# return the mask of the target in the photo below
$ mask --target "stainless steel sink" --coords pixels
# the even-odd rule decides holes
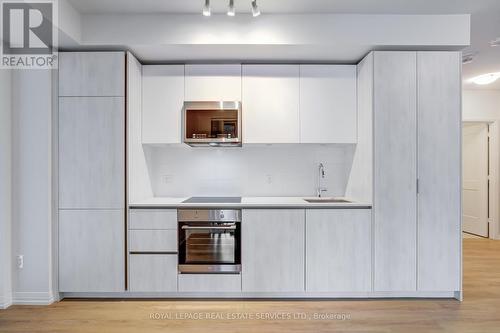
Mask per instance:
[[[350,203],[351,201],[346,200],[342,199],[332,198],[309,198],[305,199],[302,199],[310,203]]]

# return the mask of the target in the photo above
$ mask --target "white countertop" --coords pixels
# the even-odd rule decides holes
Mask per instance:
[[[360,202],[346,198],[336,198],[339,199],[345,199],[351,202],[332,203],[330,202],[310,203],[304,200],[306,198],[313,198],[311,197],[242,197],[241,203],[183,203],[183,201],[188,199],[188,197],[155,197],[140,201],[128,204],[132,208],[152,207],[167,208],[186,208],[190,207],[209,208],[290,208],[371,208],[372,203]]]

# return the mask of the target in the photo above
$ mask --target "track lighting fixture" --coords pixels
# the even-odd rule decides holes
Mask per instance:
[[[203,16],[207,16],[205,17],[211,16],[210,0],[205,0],[205,4],[203,8]]]
[[[231,16],[235,16],[235,13],[234,0],[229,0],[229,5],[227,13],[227,15],[233,17]]]
[[[260,15],[261,13],[259,9],[257,4],[257,0],[252,0],[252,4],[251,2],[252,8],[252,13],[253,17],[256,17]]]

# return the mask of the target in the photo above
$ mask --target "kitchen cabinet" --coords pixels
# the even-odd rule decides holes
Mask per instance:
[[[93,96],[97,97],[110,96],[124,96],[125,82],[125,56],[123,52],[59,52],[59,96]]]
[[[184,100],[184,65],[144,65],[142,68],[142,83],[143,87],[142,92],[142,143],[151,144],[170,144],[181,143],[181,117]]]
[[[222,64],[218,65],[214,64],[207,65],[201,64],[196,64],[192,65],[185,65],[185,101],[241,101],[241,64]]]
[[[163,254],[133,254],[129,256],[130,275],[129,276],[129,290],[132,292],[177,292],[177,254],[171,254],[167,255]]]
[[[129,230],[129,252],[177,252],[177,230]]]
[[[356,70],[356,65],[300,65],[300,143],[357,143]]]
[[[59,97],[59,209],[81,209],[124,208],[125,146],[125,134],[124,97]]]
[[[416,52],[375,52],[374,57],[373,97],[374,157],[374,265],[374,291],[416,291],[416,227],[417,156],[416,107]]]
[[[124,291],[125,285],[125,267],[124,218],[122,210],[61,210],[59,214],[59,246],[58,250],[59,256],[59,292],[117,292]]]
[[[212,293],[219,292],[241,292],[241,274],[178,274],[178,292],[208,292]]]
[[[129,229],[172,229],[177,230],[177,209],[131,209],[130,212]]]
[[[372,273],[371,209],[307,209],[306,217],[306,292],[367,292],[372,290]]]
[[[243,65],[242,96],[243,110],[242,114],[243,122],[243,143],[300,143],[299,98],[300,93],[299,84],[299,65]]]
[[[460,290],[461,196],[461,175],[460,171],[461,159],[461,57],[459,52],[417,52],[418,82],[418,177],[419,181],[418,204],[418,290],[427,291]]]
[[[242,213],[242,292],[304,292],[304,271],[305,257],[304,253],[305,233],[305,211],[301,209],[244,209]]]

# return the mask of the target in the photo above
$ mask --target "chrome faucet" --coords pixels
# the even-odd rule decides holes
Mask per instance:
[[[323,163],[319,163],[318,170],[318,183],[317,192],[317,196],[320,197],[322,196],[322,192],[326,192],[328,190],[326,187],[322,187],[321,184],[321,179],[324,179],[326,174],[325,171],[325,169]]]

